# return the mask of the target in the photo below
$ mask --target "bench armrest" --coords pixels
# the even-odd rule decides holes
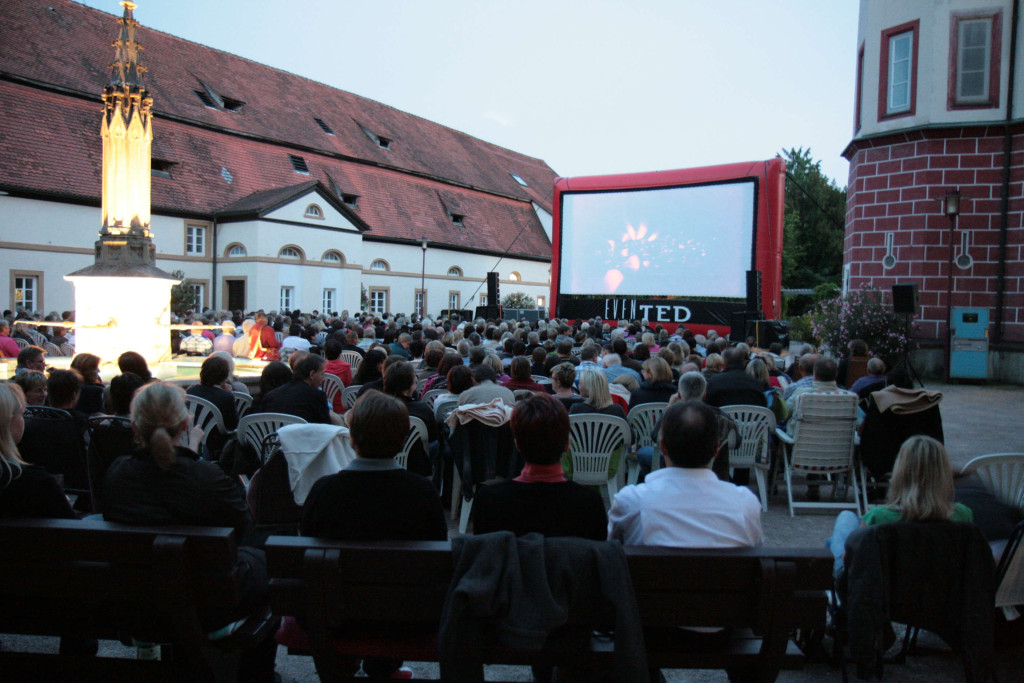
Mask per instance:
[[[783,442],[790,445],[794,443],[795,439],[780,428],[776,428],[775,431],[777,437]]]

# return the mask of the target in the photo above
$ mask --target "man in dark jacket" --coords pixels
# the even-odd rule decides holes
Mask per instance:
[[[291,381],[286,384],[271,391],[261,401],[261,412],[276,412],[298,416],[310,423],[341,424],[341,417],[328,410],[325,394],[319,388],[323,378],[326,362],[323,357],[311,354],[306,356],[295,365]]]
[[[712,377],[708,382],[705,403],[715,407],[722,407],[728,405],[750,405],[767,407],[767,402],[762,388],[759,382],[745,372],[746,359],[742,351],[738,348],[733,347],[725,350],[723,356],[727,366],[724,371]]]

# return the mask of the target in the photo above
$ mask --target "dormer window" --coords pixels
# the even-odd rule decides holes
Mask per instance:
[[[323,210],[318,205],[314,203],[307,206],[304,213],[305,217],[309,218],[324,219]]]
[[[459,226],[464,226],[464,220],[465,216],[461,214],[451,213],[450,216],[453,224]]]
[[[391,139],[377,134],[356,121],[357,124],[367,137],[377,144],[381,149],[389,150],[392,143]]]
[[[325,133],[329,135],[334,136],[335,134],[329,125],[323,120],[317,117],[314,117],[314,120],[317,124],[323,131]]]
[[[229,97],[220,95],[206,84],[200,81],[201,89],[194,90],[195,94],[206,107],[214,109],[221,109],[232,112],[238,112],[244,106],[245,102]]]
[[[524,187],[529,187],[528,183],[519,175],[514,173],[510,173],[511,177],[520,185]]]
[[[349,208],[356,209],[358,208],[358,203],[359,195],[356,194],[343,192],[334,179],[330,174],[327,174],[330,186],[332,190]]]
[[[227,97],[222,97],[222,105],[225,110],[233,112],[239,112],[245,103],[239,100],[234,99]]]
[[[195,94],[206,107],[213,109],[218,109],[218,106],[209,93],[204,90],[194,90]]]
[[[171,170],[177,163],[160,159],[154,157],[151,161],[151,176],[172,179]]]
[[[295,155],[288,155],[294,171],[302,174],[309,175],[309,169],[303,157]]]

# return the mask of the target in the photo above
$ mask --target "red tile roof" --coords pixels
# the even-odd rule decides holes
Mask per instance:
[[[251,194],[317,180],[330,189],[332,178],[342,192],[359,196],[358,214],[370,227],[368,238],[428,239],[433,242],[467,248],[503,252],[512,244],[512,255],[550,258],[550,244],[529,203],[533,201],[550,211],[554,172],[541,160],[522,155],[356,95],[141,26],[136,36],[143,47],[144,82],[155,100],[153,157],[175,163],[171,179],[153,177],[153,212],[213,214]],[[0,154],[0,187],[99,201],[101,148],[99,94],[107,81],[117,29],[114,16],[64,0],[4,0],[0,5]],[[238,113],[206,107],[193,92],[206,86],[218,95],[245,102]],[[303,156],[311,175],[294,172],[288,154]],[[391,150],[381,149],[359,126],[392,140]],[[444,207],[465,216],[463,227],[455,226]],[[328,136],[313,119],[320,118],[336,132]],[[530,186],[521,187],[509,173],[520,175]],[[222,168],[231,173],[231,184],[222,177]]]

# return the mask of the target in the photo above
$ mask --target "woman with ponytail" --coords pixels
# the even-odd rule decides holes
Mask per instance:
[[[201,460],[196,452],[179,444],[191,421],[185,403],[185,393],[179,386],[157,381],[139,388],[131,404],[131,419],[139,449],[116,460],[107,470],[104,486],[105,508],[103,512],[105,520],[132,524],[234,527],[239,544],[237,571],[244,582],[243,602],[233,614],[200,614],[204,624],[211,632],[259,610],[265,602],[267,577],[264,552],[254,547],[253,523],[240,482],[230,477],[215,463]],[[237,674],[239,681],[273,681],[276,644],[272,636],[242,656]]]

